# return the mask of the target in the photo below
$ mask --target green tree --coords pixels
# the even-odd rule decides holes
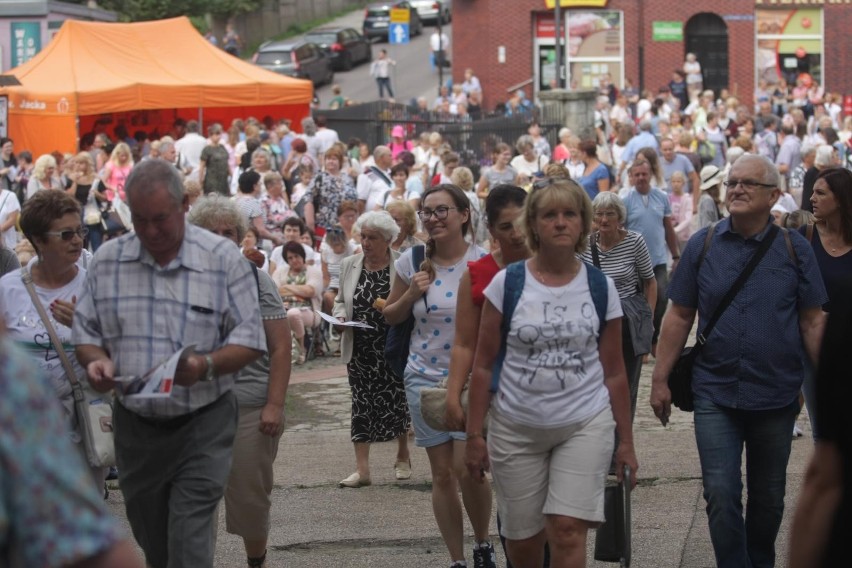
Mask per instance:
[[[256,10],[263,4],[264,0],[101,0],[99,4],[105,9],[117,12],[123,21],[143,21],[167,18],[185,15],[190,17],[208,14],[221,18],[249,12]],[[79,4],[85,4],[87,0],[70,0]]]

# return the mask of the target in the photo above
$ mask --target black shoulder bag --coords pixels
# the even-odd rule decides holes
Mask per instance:
[[[401,379],[409,357],[410,339],[415,323],[415,319],[412,312],[404,322],[388,327],[384,351],[386,362],[393,372]],[[425,257],[425,248],[422,244],[412,247],[412,261],[415,273],[420,270],[420,265]],[[427,304],[425,294],[423,298],[424,304]]]
[[[668,376],[668,385],[671,392],[671,400],[673,405],[683,411],[690,412],[694,410],[694,403],[692,389],[693,366],[719,319],[746,282],[774,241],[778,233],[779,229],[776,225],[772,225],[742,273],[719,303],[704,329],[697,335],[695,344],[689,347],[685,347]],[[699,259],[699,267],[709,247],[715,232],[715,223],[708,230],[708,234],[704,249]]]

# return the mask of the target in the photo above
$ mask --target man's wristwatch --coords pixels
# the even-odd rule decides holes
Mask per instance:
[[[204,377],[201,378],[201,381],[207,382],[212,381],[215,377],[215,373],[214,364],[212,356],[208,354],[204,356],[207,365],[207,369]]]

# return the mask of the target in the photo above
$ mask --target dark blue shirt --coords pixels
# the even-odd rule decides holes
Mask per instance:
[[[822,307],[826,312],[831,312],[831,300],[836,301],[849,293],[848,284],[852,275],[852,251],[837,257],[830,255],[824,248],[818,230],[814,226],[811,243],[829,297],[829,301]],[[807,226],[799,227],[799,233],[806,237]]]
[[[780,230],[763,259],[717,323],[695,365],[693,375],[693,391],[696,397],[708,399],[720,406],[750,410],[776,409],[789,405],[798,395],[803,381],[805,356],[799,325],[799,310],[822,306],[828,299],[812,248],[802,236],[791,230],[789,234],[798,262],[796,267],[788,250],[783,234]],[[698,260],[705,242],[707,228],[698,231],[688,242],[668,288],[668,297],[676,304],[698,310],[698,331],[703,330],[716,307],[747,264],[769,229],[769,225],[755,237],[745,239],[731,230],[730,218],[717,223],[711,245],[699,269]]]

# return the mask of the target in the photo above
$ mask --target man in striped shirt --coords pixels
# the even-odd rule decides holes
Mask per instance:
[[[178,172],[165,160],[153,159],[138,164],[127,179],[126,192],[136,232],[106,243],[91,262],[84,291],[75,309],[73,340],[79,362],[86,368],[91,387],[102,392],[114,388],[116,375],[141,376],[185,346],[195,345],[195,352],[179,364],[170,397],[138,399],[119,395],[114,414],[115,441],[120,483],[131,528],[151,567],[209,568],[213,566],[214,511],[222,496],[231,466],[231,451],[238,419],[236,399],[232,392],[236,372],[261,355],[265,347],[256,283],[251,269],[230,241],[184,222],[188,204]]]

